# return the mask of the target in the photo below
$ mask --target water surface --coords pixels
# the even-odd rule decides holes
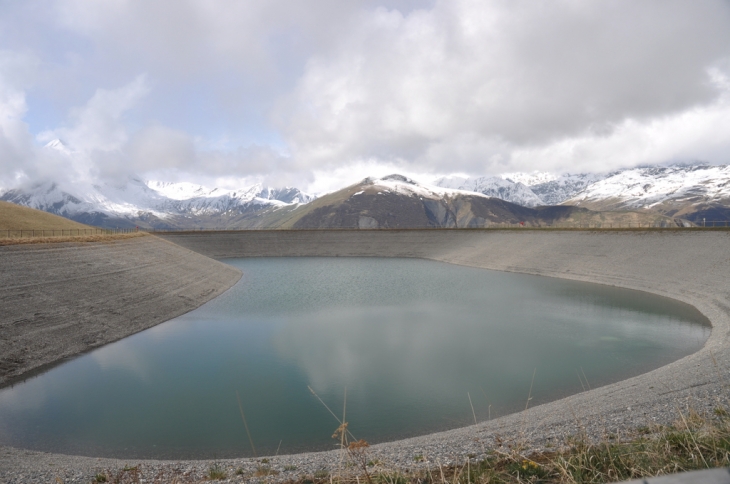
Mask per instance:
[[[698,350],[710,334],[706,319],[692,306],[648,293],[544,277],[490,271],[416,259],[356,258],[263,258],[226,261],[244,271],[244,278],[228,292],[190,313],[77,358],[25,382],[0,391],[0,443],[48,451],[132,458],[220,458],[253,454],[242,419],[242,410],[258,455],[334,448],[332,434],[339,424],[308,387],[339,416],[344,410],[345,391],[347,419],[355,437],[377,442],[458,427],[524,408],[532,385],[531,406],[645,372]]]

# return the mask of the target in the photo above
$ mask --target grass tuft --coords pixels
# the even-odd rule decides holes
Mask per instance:
[[[280,472],[271,468],[270,466],[266,465],[262,465],[257,467],[255,474],[256,477],[271,476],[278,475]]]
[[[209,467],[208,474],[207,476],[209,480],[221,480],[227,478],[227,474],[223,468],[216,462]]]

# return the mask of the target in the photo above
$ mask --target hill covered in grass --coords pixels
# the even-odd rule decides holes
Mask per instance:
[[[93,227],[79,223],[57,215],[7,202],[0,201],[0,230],[64,230],[91,229]]]

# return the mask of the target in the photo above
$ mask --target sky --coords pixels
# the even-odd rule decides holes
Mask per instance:
[[[314,193],[335,189],[367,177],[399,173],[426,181],[450,174],[478,176],[521,171],[602,172],[639,165],[694,161],[730,164],[730,0],[300,0],[0,0],[0,187],[51,180],[68,183],[123,179],[130,176],[235,188],[260,182],[275,186],[295,186]],[[43,147],[55,138],[63,141],[65,152]]]

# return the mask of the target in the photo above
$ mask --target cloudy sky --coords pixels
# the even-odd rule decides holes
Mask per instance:
[[[0,186],[51,178],[67,180],[121,179],[134,173],[147,178],[235,186],[261,181],[277,186],[292,185],[315,192],[343,186],[364,177],[399,172],[424,180],[451,173],[482,175],[516,171],[603,171],[642,164],[697,160],[718,164],[730,163],[730,0],[443,0],[103,0],[0,0]],[[62,139],[69,154],[42,147],[52,139]]]

